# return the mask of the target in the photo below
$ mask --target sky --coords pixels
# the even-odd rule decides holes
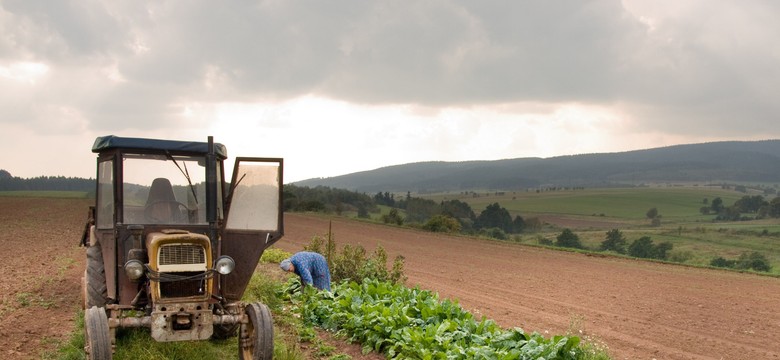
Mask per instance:
[[[486,160],[626,151],[673,145],[728,140],[780,139],[780,2],[772,0],[662,0],[400,1],[192,0],[164,1],[110,0],[0,0],[0,168],[22,178],[41,176],[95,177],[95,156],[90,149],[96,137],[106,135],[203,141],[210,135],[227,147],[231,162],[235,156],[283,157],[286,182],[341,175],[412,162]]]

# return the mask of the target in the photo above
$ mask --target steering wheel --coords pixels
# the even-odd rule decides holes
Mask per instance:
[[[159,201],[154,201],[146,205],[144,211],[144,215],[147,221],[154,223],[187,223],[187,215],[190,209],[184,204],[174,200],[161,200]]]

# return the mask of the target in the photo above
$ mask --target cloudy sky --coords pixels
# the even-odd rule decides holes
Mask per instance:
[[[340,175],[390,165],[433,160],[451,161],[535,157],[632,150],[685,143],[780,138],[780,2],[755,0],[450,1],[275,1],[0,0],[0,167],[21,178],[48,175],[94,177],[94,155],[89,151],[96,136],[109,135],[205,141],[208,134],[227,146],[230,156],[285,157],[285,181]]]

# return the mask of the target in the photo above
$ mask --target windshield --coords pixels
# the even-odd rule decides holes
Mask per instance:
[[[205,157],[199,156],[140,155],[127,154],[123,158],[123,223],[128,224],[206,224],[205,167]]]

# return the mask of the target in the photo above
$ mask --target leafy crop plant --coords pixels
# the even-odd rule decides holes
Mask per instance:
[[[364,352],[377,351],[393,359],[494,359],[498,360],[523,359],[570,360],[593,359],[610,359],[606,354],[592,351],[580,346],[580,338],[576,336],[556,336],[546,338],[537,333],[527,334],[521,328],[502,329],[494,321],[487,319],[476,320],[472,314],[464,310],[455,302],[447,300],[440,301],[437,295],[429,291],[366,279],[362,283],[342,282],[334,285],[333,292],[319,292],[310,287],[291,287],[297,289],[289,298],[305,323],[322,327],[363,345]]]

